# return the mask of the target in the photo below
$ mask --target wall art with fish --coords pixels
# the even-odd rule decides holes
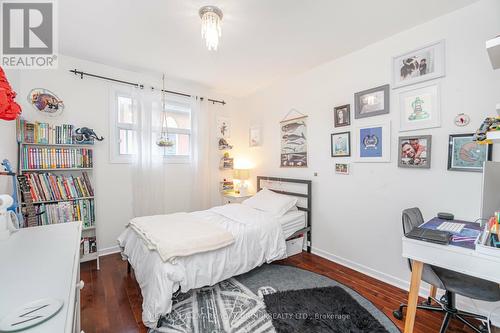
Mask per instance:
[[[307,144],[307,116],[280,121],[281,133],[281,138],[280,167],[308,167]]]

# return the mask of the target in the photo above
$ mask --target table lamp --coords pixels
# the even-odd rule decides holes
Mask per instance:
[[[248,169],[234,169],[233,172],[233,178],[235,181],[235,193],[242,195],[247,195],[248,190],[248,186],[247,181],[250,177],[250,170]]]

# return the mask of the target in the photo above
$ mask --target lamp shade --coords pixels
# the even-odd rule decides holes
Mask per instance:
[[[233,172],[233,178],[239,180],[248,180],[250,176],[250,170],[248,169],[234,169]]]

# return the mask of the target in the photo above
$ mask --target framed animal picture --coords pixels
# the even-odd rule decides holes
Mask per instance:
[[[280,122],[281,132],[281,136],[280,167],[291,167],[295,168],[300,167],[307,167],[308,162],[307,149],[307,116],[304,116],[286,120]]]
[[[389,91],[389,84],[377,87],[363,91],[355,93],[354,100],[355,98],[355,119],[365,118],[389,113],[390,100]]]
[[[483,165],[485,161],[490,161],[492,158],[492,145],[480,144],[473,140],[473,133],[469,134],[457,134],[449,136],[448,157],[448,170],[460,171],[481,172],[483,171]]]
[[[350,171],[350,164],[348,163],[335,163],[335,173],[338,174],[344,175],[348,175]]]
[[[400,131],[408,131],[431,128],[440,127],[441,123],[440,108],[441,108],[440,95],[440,84],[432,83],[417,87],[404,90],[399,93],[399,100]]]
[[[445,76],[445,41],[442,40],[405,53],[395,57],[393,57],[392,63],[393,73],[393,89],[421,82],[434,79]]]
[[[422,136],[411,136],[399,137],[399,143],[398,145],[399,149],[398,166],[402,168],[430,168],[431,164],[431,151],[432,135],[424,135]]]
[[[390,162],[390,146],[391,148],[390,137],[391,129],[390,122],[361,127],[357,127],[356,132],[356,162]]]
[[[351,132],[343,132],[341,133],[335,133],[331,134],[331,156],[334,157],[347,157],[351,156],[350,133]]]
[[[334,127],[338,127],[349,126],[350,124],[350,104],[345,105],[339,106],[334,108]]]

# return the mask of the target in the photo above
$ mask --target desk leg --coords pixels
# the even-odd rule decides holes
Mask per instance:
[[[420,286],[423,267],[423,263],[418,261],[414,260],[412,264],[412,271],[410,289],[408,299],[408,306],[406,314],[404,333],[412,333],[414,325],[419,293]]]
[[[429,296],[433,298],[436,298],[437,291],[437,287],[433,285],[432,284],[430,290],[430,294]]]

